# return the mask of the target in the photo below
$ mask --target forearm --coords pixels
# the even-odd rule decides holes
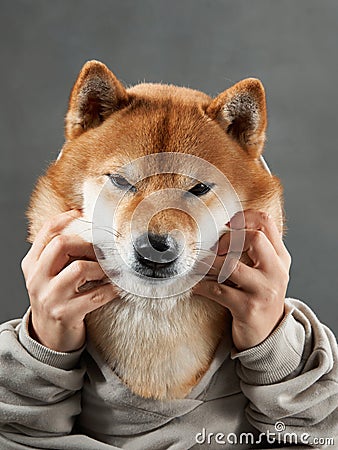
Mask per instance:
[[[80,397],[84,368],[78,367],[81,352],[76,352],[72,354],[64,354],[52,351],[33,341],[27,334],[26,330],[28,319],[27,314],[23,321],[12,321],[0,327],[0,389],[1,393],[0,414],[0,432],[12,432],[30,436],[41,436],[64,435],[71,433],[76,416],[81,412],[81,401]]]
[[[285,433],[310,434],[309,440],[318,437],[337,438],[337,431],[338,418],[337,414],[338,396],[337,347],[336,341],[331,331],[321,324],[311,310],[301,302],[289,300],[287,306],[289,310],[285,318],[277,329],[263,343],[258,346],[240,353],[233,353],[232,357],[238,360],[237,372],[241,380],[241,385],[244,395],[249,399],[250,403],[247,413],[248,419],[256,428],[263,432],[276,432],[275,425],[277,421],[282,421],[285,427]]]

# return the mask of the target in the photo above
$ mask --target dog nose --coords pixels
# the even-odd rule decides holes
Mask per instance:
[[[137,238],[134,244],[134,248],[138,261],[144,265],[152,269],[157,269],[165,267],[169,265],[177,259],[179,254],[179,249],[176,241],[171,235],[162,235],[151,233],[146,233]]]

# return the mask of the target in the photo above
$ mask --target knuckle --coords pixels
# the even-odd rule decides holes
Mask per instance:
[[[55,233],[57,229],[55,218],[49,218],[44,224],[42,228],[42,230],[44,233],[51,234]]]
[[[248,313],[251,317],[255,317],[265,311],[271,309],[271,306],[275,304],[275,302],[278,297],[276,289],[267,287],[261,291],[259,295],[251,296],[247,298],[247,305],[246,303]]]
[[[274,309],[276,304],[283,298],[283,300],[285,296],[285,292],[277,283],[276,285],[267,287],[265,290],[264,294],[261,299],[262,303],[263,301],[263,306],[268,309]]]
[[[37,283],[36,276],[36,269],[35,271],[25,278],[25,284],[27,291],[29,294],[30,298],[39,298],[42,287]]]
[[[258,245],[262,242],[263,238],[264,235],[262,231],[258,230],[253,230],[251,236],[251,241],[254,246]]]
[[[28,266],[27,255],[21,260],[21,269],[24,275],[26,276],[28,270]]]
[[[221,285],[217,283],[213,283],[211,290],[212,290],[212,295],[218,298],[219,296],[220,298],[223,294],[222,286]]]
[[[33,277],[27,277],[27,279],[25,281],[26,288],[28,292],[31,296],[35,296],[37,292],[36,293],[36,288]]]
[[[267,288],[266,296],[264,297],[266,305],[267,304],[269,304],[273,302],[277,299],[278,299],[280,295],[279,290],[278,288],[274,286],[269,286],[271,287]]]
[[[289,252],[286,249],[286,257],[285,257],[288,270],[291,266],[292,260],[292,258]]]
[[[278,287],[279,291],[285,290],[289,282],[290,276],[288,268],[286,268],[284,263],[281,260],[277,265],[276,269],[278,270],[278,278],[276,278],[276,282],[275,283],[276,287]]]
[[[281,277],[281,280],[282,286],[287,286],[289,282],[290,278],[289,272],[288,271],[284,271]]]
[[[67,236],[63,235],[57,235],[52,239],[51,243],[57,253],[65,251],[67,247],[68,241]]]
[[[264,211],[260,211],[260,218],[261,222],[266,223],[264,224],[269,223],[272,221],[272,217],[271,214],[268,213]]]
[[[65,306],[63,305],[55,305],[50,309],[49,314],[50,317],[53,321],[62,323],[63,321],[64,323],[67,316],[67,310]]]
[[[245,307],[246,317],[248,321],[255,320],[256,320],[257,315],[259,315],[261,311],[261,304],[257,301],[258,300],[251,297],[246,299]]]
[[[86,269],[86,262],[83,260],[77,260],[71,263],[71,269],[74,275],[77,276],[83,276],[84,273]]]
[[[104,292],[101,291],[103,290],[97,290],[91,294],[90,299],[91,302],[99,304],[104,302],[105,298]]]
[[[231,272],[232,274],[241,275],[242,273],[242,268],[238,261],[237,260],[233,260],[230,262],[230,266]]]
[[[30,299],[30,303],[33,311],[38,312],[39,316],[44,317],[51,317],[51,311],[53,311],[54,306],[55,296],[53,290],[49,286],[42,288],[38,283],[38,286],[35,282],[33,287],[29,293]]]

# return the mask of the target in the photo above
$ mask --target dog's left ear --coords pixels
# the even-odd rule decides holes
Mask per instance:
[[[83,67],[78,76],[70,95],[68,111],[66,116],[65,125],[65,135],[67,140],[74,139],[89,129],[99,126],[109,115],[125,106],[128,102],[128,95],[124,87],[111,71],[102,63],[94,60],[93,60],[87,62]]]
[[[236,84],[216,97],[207,108],[206,112],[209,117],[219,122],[226,132],[230,136],[241,145],[242,148],[252,156],[257,158],[262,153],[265,141],[265,132],[267,123],[265,94],[263,85],[258,79],[248,78]]]

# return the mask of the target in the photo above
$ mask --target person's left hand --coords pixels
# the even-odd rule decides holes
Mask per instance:
[[[252,261],[252,266],[247,265],[240,261],[232,260],[234,268],[226,283],[220,284],[215,280],[205,278],[195,286],[194,293],[212,299],[228,308],[232,316],[232,335],[234,344],[239,352],[257,345],[267,338],[280,322],[284,314],[284,301],[289,279],[289,271],[291,263],[291,257],[283,243],[282,238],[271,216],[266,213],[247,209],[244,213],[245,225],[244,250]],[[230,233],[236,243],[236,235],[243,234],[243,224],[240,214],[236,214],[229,222],[230,231],[224,234],[219,240],[217,255],[209,275],[217,275],[223,266],[230,244]]]

